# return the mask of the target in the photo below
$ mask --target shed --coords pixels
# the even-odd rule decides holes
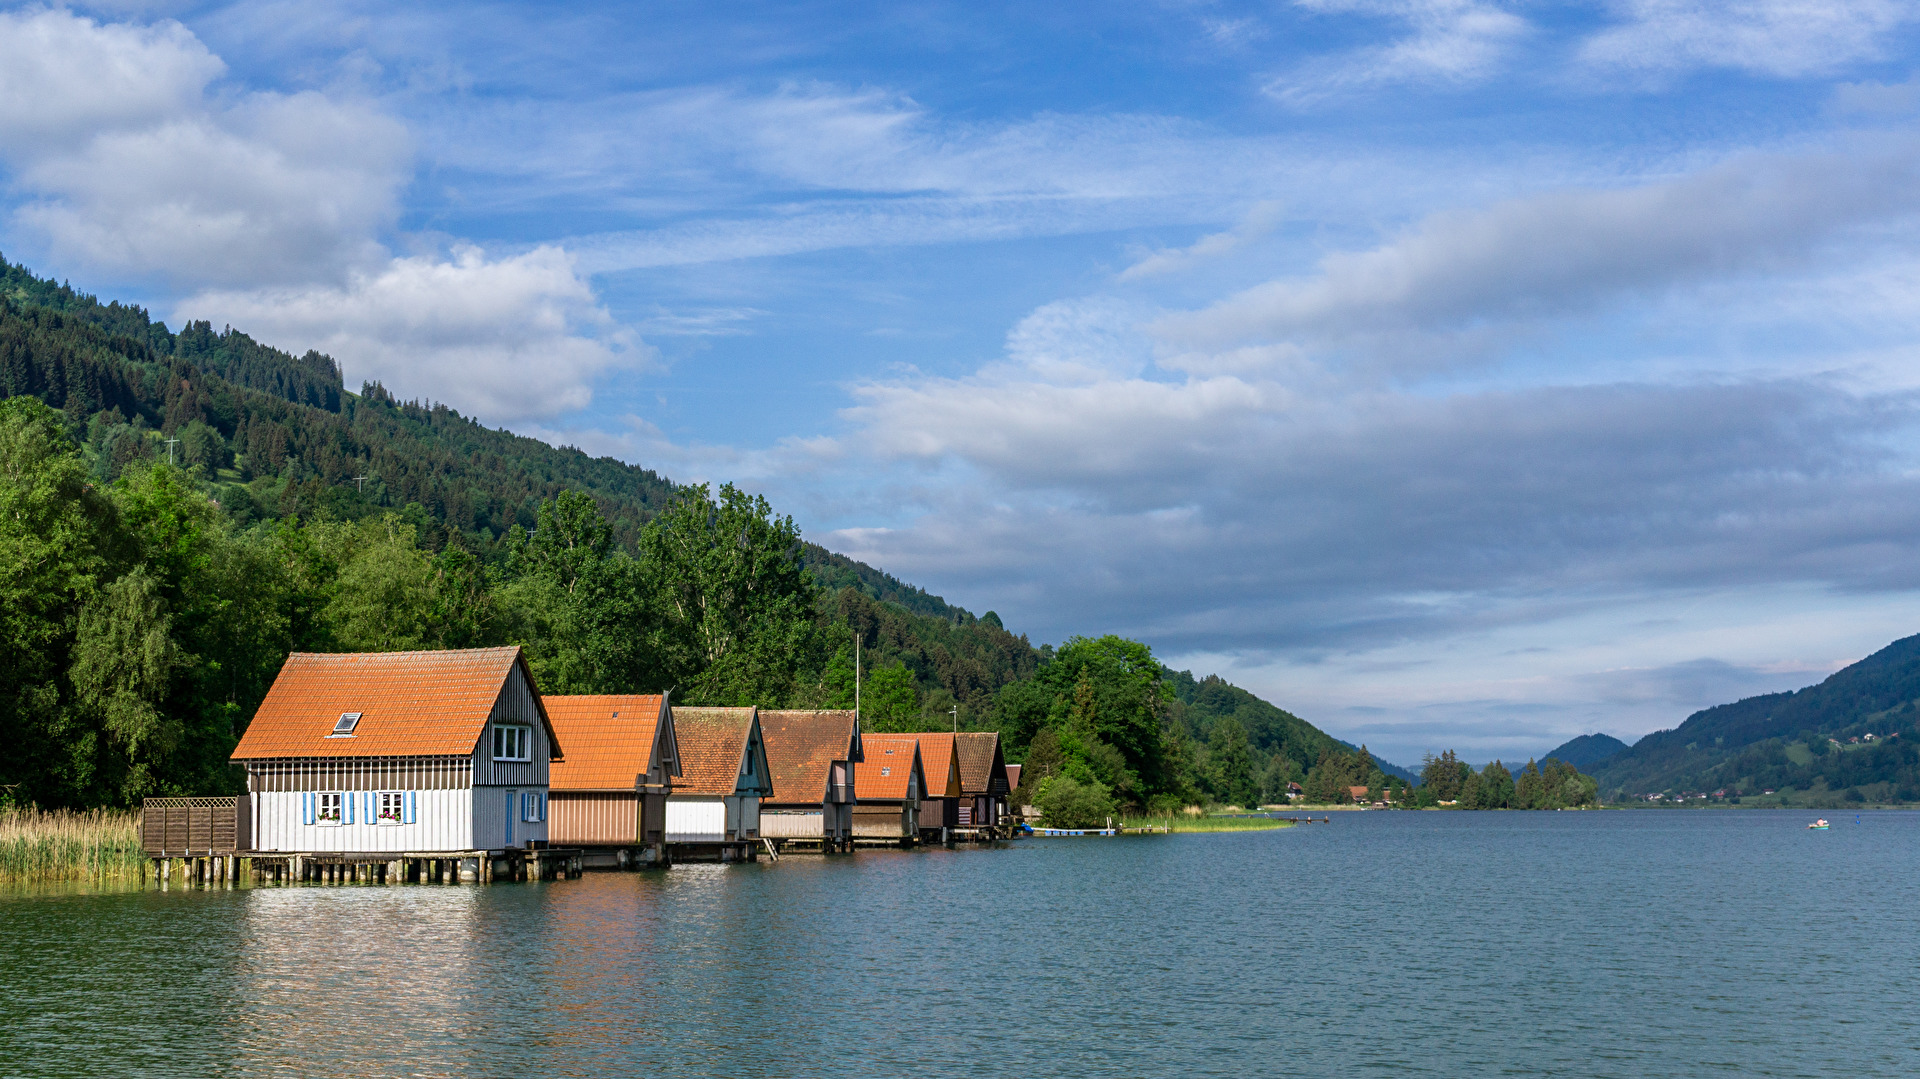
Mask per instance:
[[[954,735],[956,756],[961,784],[961,795],[957,811],[957,826],[962,829],[974,829],[976,835],[991,837],[997,833],[1011,787],[1009,773],[1002,750],[999,732],[963,732]]]
[[[958,808],[962,791],[954,734],[944,732],[915,734],[927,784],[919,809],[919,828],[925,840],[943,842],[950,840],[952,830],[958,827]]]
[[[917,736],[909,734],[870,734],[865,737],[865,759],[854,767],[860,798],[853,810],[853,829],[855,841],[859,843],[909,846],[917,839],[920,801],[926,782]]]
[[[593,849],[594,863],[624,865],[665,861],[666,803],[672,781],[681,774],[672,710],[665,695],[570,695],[544,698],[555,731],[572,753],[552,765],[549,834],[552,843]]]
[[[682,774],[667,799],[666,838],[675,858],[712,856],[724,861],[753,857],[753,846],[760,841],[760,801],[772,792],[768,763],[756,707],[692,707],[674,706],[672,712]]]
[[[758,713],[771,776],[772,792],[761,804],[761,836],[787,844],[818,845],[821,850],[851,850],[855,800],[854,766],[862,758],[863,741],[856,713],[851,710],[773,710]]]
[[[301,853],[476,852],[545,846],[550,762],[561,758],[561,746],[518,646],[486,649],[345,654],[290,654],[231,757],[246,769],[256,851]]]

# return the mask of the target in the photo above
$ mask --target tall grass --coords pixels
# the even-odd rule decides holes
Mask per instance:
[[[1292,822],[1261,817],[1234,817],[1176,814],[1171,816],[1123,818],[1122,824],[1128,828],[1155,827],[1168,829],[1173,832],[1218,832],[1272,829],[1290,827]]]
[[[138,812],[110,810],[70,811],[0,806],[0,882],[127,881],[142,879],[146,860],[140,844]]]

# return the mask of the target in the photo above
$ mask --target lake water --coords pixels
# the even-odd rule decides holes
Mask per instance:
[[[1344,813],[1322,824],[1264,833],[1027,841],[1000,848],[874,853],[516,885],[274,888],[105,894],[21,893],[0,897],[0,1065],[7,1075],[736,1076],[1892,1076],[1920,1073],[1920,814],[1836,815],[1831,833],[1807,832],[1803,813],[1644,811],[1596,813]]]

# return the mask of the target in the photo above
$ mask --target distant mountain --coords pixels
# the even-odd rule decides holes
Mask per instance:
[[[1576,737],[1544,755],[1540,759],[1555,758],[1572,765],[1584,772],[1591,774],[1591,767],[1628,749],[1629,744],[1601,732]]]
[[[1611,796],[1663,792],[1724,790],[1749,794],[1762,790],[1796,791],[1812,799],[1920,802],[1920,653],[1920,634],[1897,641],[1815,685],[1793,692],[1762,695],[1696,712],[1678,727],[1647,735],[1632,746],[1597,763],[1592,772]]]

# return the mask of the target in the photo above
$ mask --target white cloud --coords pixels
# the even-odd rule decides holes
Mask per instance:
[[[181,305],[180,318],[203,318],[245,327],[258,337],[294,351],[315,348],[340,360],[349,385],[378,379],[399,396],[437,399],[493,422],[549,418],[587,405],[594,380],[614,368],[643,365],[652,353],[616,329],[564,252],[548,246],[517,256],[491,260],[472,247],[456,250],[451,260],[423,257],[394,259],[374,272],[354,272],[345,285],[202,293]]]
[[[1239,251],[1270,233],[1281,222],[1282,212],[1280,204],[1271,201],[1258,204],[1232,229],[1204,236],[1185,248],[1153,251],[1144,255],[1118,275],[1120,281],[1137,281],[1156,276],[1179,273]]]
[[[1517,42],[1533,29],[1526,20],[1497,5],[1478,0],[1297,0],[1300,7],[1326,14],[1352,14],[1394,21],[1410,32],[1389,44],[1309,63],[1269,81],[1265,91],[1288,105],[1304,107],[1340,94],[1392,84],[1466,83],[1485,77],[1499,68]]]
[[[0,149],[13,153],[34,154],[72,146],[101,131],[137,128],[165,121],[198,107],[205,87],[224,72],[224,64],[182,25],[169,20],[149,27],[103,25],[58,9],[0,13]]]
[[[1498,339],[1500,326],[1587,312],[1624,295],[1653,293],[1676,285],[1804,266],[1821,247],[1861,228],[1885,228],[1920,209],[1920,147],[1904,138],[1893,143],[1790,156],[1745,156],[1679,179],[1616,190],[1565,190],[1507,201],[1484,210],[1441,212],[1375,249],[1329,254],[1313,276],[1276,280],[1244,291],[1199,312],[1167,317],[1158,328],[1176,347],[1216,348],[1243,342],[1278,341],[1323,349],[1371,343],[1395,366],[1417,369],[1440,361],[1447,341]]]
[[[1885,54],[1887,34],[1917,18],[1914,5],[1894,0],[1625,0],[1616,6],[1623,23],[1592,36],[1580,49],[1581,60],[1597,67],[1664,73],[1703,67],[1732,68],[1786,79],[1826,74],[1858,61],[1875,59]]]
[[[221,62],[175,22],[145,28],[99,23],[62,11],[45,12],[0,18],[0,88],[0,156],[22,201],[14,221],[43,238],[54,262],[80,270],[163,281],[175,287],[341,279],[349,269],[368,267],[383,256],[372,234],[391,223],[409,152],[405,128],[369,105],[308,93],[211,96],[207,85],[221,72]]]

